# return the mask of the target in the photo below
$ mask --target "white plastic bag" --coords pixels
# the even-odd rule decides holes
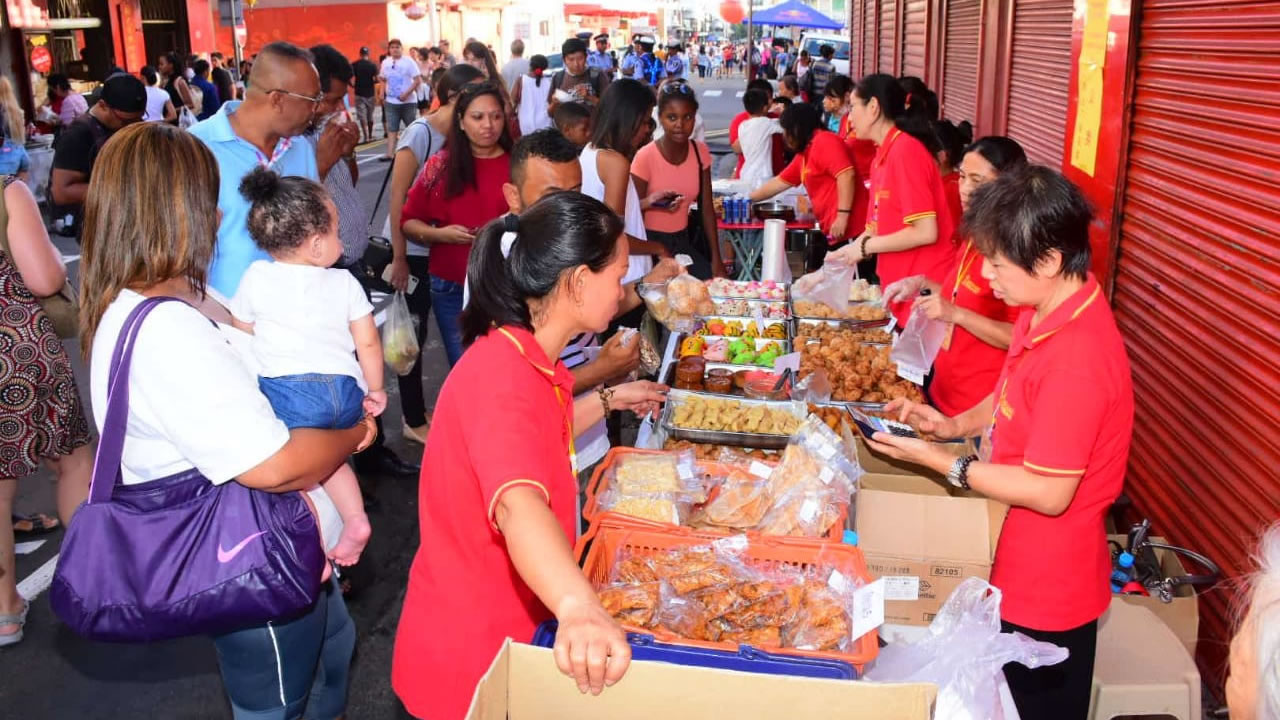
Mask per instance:
[[[409,311],[405,294],[397,290],[387,311],[387,319],[382,328],[382,340],[384,357],[388,365],[399,375],[407,375],[412,369],[420,353],[420,348],[417,340],[413,317]]]
[[[962,582],[952,594],[928,628],[928,634],[916,644],[893,643],[882,650],[865,679],[881,682],[924,682],[936,684],[939,689],[934,720],[1005,720],[999,689],[1004,684],[1003,665],[1015,661],[1033,669],[1066,661],[1069,651],[1053,644],[1034,640],[1020,633],[1001,633],[1000,626],[1001,591],[983,580],[971,577]]]
[[[179,110],[178,124],[180,128],[187,129],[198,123],[198,118],[187,106],[183,105]]]
[[[929,318],[923,313],[913,309],[905,327],[895,343],[889,358],[898,365],[898,376],[922,386],[947,335],[947,322]]]
[[[838,317],[844,317],[848,308],[850,290],[857,267],[830,256],[819,270],[805,275],[794,282],[792,288],[793,300],[805,301],[822,303],[835,311]]]

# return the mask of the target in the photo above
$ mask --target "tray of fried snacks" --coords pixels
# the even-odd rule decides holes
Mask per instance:
[[[884,327],[862,328],[855,328],[836,322],[796,320],[795,333],[796,343],[825,341],[841,337],[857,343],[891,345],[893,341],[893,334]]]
[[[651,633],[659,641],[711,649],[736,650],[741,644],[787,655],[833,659],[848,662],[860,670],[879,653],[875,629],[855,636],[854,610],[856,589],[871,581],[860,550],[856,546],[812,540],[734,536],[719,538],[681,528],[662,531],[598,524],[589,533],[590,546],[583,560],[583,571],[596,589],[606,611],[630,631]]]
[[[889,313],[879,304],[865,303],[849,304],[845,309],[837,309],[825,303],[805,300],[794,300],[792,304],[793,317],[808,320],[821,320],[829,324],[837,324],[841,323],[871,327],[885,325],[889,323]]]
[[[791,437],[779,463],[771,469],[769,477],[767,510],[756,524],[740,528],[769,535],[837,538],[841,537],[851,498],[862,472],[854,454],[854,442],[847,429],[833,430],[817,416],[810,416],[800,430]],[[706,514],[700,510],[693,513],[692,522],[696,525]]]
[[[604,487],[596,497],[599,511],[616,513],[649,521],[679,524],[686,520],[692,506],[707,500],[703,477],[696,464],[695,454],[689,450],[678,453],[640,453],[617,456],[608,468]]]
[[[898,377],[896,364],[890,360],[891,347],[865,344],[840,337],[818,343],[805,344],[800,347],[801,357],[798,376],[802,380],[818,370],[824,370],[832,387],[830,401],[881,405],[898,398],[905,398],[917,402],[925,402],[921,387]]]
[[[659,322],[673,332],[692,332],[698,321],[698,317],[715,314],[716,306],[703,282],[683,273],[665,283],[642,283],[638,285],[637,292],[646,305],[651,315]]]
[[[695,325],[692,334],[696,335],[732,338],[764,338],[774,340],[788,340],[790,335],[787,322],[780,320],[773,320],[749,318],[739,318],[713,316],[700,319]]]
[[[763,401],[713,396],[673,389],[668,395],[662,418],[662,424],[669,437],[707,443],[763,448],[784,448],[789,435],[799,429],[806,415],[806,409],[803,403],[784,401]]]

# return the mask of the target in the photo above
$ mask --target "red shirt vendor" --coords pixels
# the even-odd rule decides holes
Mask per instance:
[[[984,256],[983,273],[998,298],[1022,308],[995,391],[972,409],[950,418],[930,407],[897,401],[887,408],[921,430],[947,437],[982,435],[981,457],[956,458],[924,441],[879,434],[869,444],[876,450],[945,472],[950,483],[1009,505],[993,565],[990,582],[1004,592],[1001,611],[1005,631],[1017,631],[1068,649],[1070,655],[1063,663],[1033,669],[1010,665],[1005,672],[1021,717],[1082,718],[1089,708],[1098,619],[1109,605],[1111,564],[1103,517],[1122,489],[1133,424],[1134,404],[1129,362],[1108,301],[1089,269],[1091,210],[1081,192],[1054,169],[1029,165],[1000,175],[973,194],[967,216],[974,243]]]

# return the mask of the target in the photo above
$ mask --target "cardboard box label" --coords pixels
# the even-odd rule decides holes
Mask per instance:
[[[921,582],[918,576],[883,576],[882,579],[885,583],[885,599],[891,601],[915,601],[919,599],[919,595]]]

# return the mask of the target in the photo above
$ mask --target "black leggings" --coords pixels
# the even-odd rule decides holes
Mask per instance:
[[[1020,632],[1034,639],[1052,643],[1068,650],[1070,655],[1063,663],[1034,669],[1015,663],[1006,664],[1004,671],[1020,716],[1027,719],[1044,720],[1086,720],[1090,703],[1098,626],[1098,621],[1094,620],[1082,626],[1067,631],[1041,631],[1023,627],[1002,620],[1002,632]]]
[[[427,423],[422,373],[422,359],[425,351],[428,328],[428,318],[431,307],[431,295],[428,272],[428,257],[411,255],[406,258],[409,265],[411,275],[419,281],[415,292],[406,296],[409,310],[416,320],[416,335],[421,350],[413,366],[408,374],[396,377],[401,398],[401,407],[405,424],[411,427],[421,427]]]

